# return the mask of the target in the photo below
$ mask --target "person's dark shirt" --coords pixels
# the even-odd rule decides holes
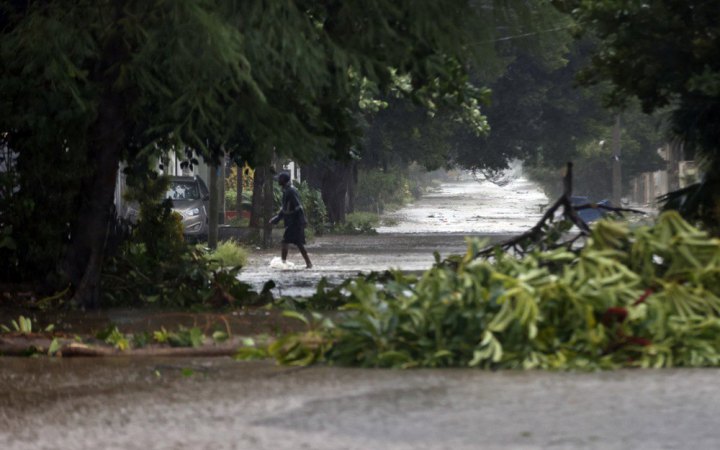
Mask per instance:
[[[303,226],[305,225],[305,217],[298,190],[292,186],[283,187],[282,206],[280,211],[279,211],[277,216],[283,219],[286,227],[292,226],[296,224]]]

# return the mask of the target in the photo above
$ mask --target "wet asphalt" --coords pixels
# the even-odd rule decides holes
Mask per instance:
[[[230,359],[39,359],[5,358],[0,367],[0,449],[424,449],[714,449],[720,447],[718,370],[627,370],[599,373],[515,372],[490,372],[467,369],[405,371],[317,367],[300,369],[279,367],[267,362],[237,362]]]

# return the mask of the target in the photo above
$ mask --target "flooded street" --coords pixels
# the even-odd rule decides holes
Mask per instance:
[[[255,251],[239,277],[259,289],[270,278],[278,284],[274,292],[278,295],[302,296],[312,294],[318,281],[324,276],[332,284],[359,273],[386,270],[392,268],[407,271],[419,271],[429,268],[434,263],[433,252],[437,251],[443,256],[466,252],[465,238],[469,236],[479,237],[495,242],[527,230],[541,217],[542,207],[548,203],[547,197],[533,184],[519,176],[502,187],[489,182],[479,182],[467,175],[458,181],[446,182],[414,203],[384,216],[384,221],[394,225],[378,227],[378,235],[343,236],[335,235],[317,237],[307,245],[314,267],[307,271],[296,247],[291,246],[288,261],[296,266],[288,269],[279,269],[271,266],[271,260],[279,255],[279,248]]]
[[[296,368],[280,367],[271,362],[238,362],[228,358],[0,358],[0,450],[167,449],[408,449],[708,449],[720,447],[720,431],[716,425],[720,410],[720,386],[716,369],[672,370],[626,370],[596,373],[525,371],[493,372],[469,369],[423,370],[381,370],[326,367]],[[259,287],[269,278],[276,280],[278,294],[306,295],[322,276],[335,282],[357,273],[392,268],[418,272],[432,265],[434,250],[446,254],[464,252],[466,235],[498,240],[527,229],[538,219],[545,196],[521,178],[502,187],[469,180],[449,183],[410,206],[389,214],[397,225],[381,227],[377,236],[322,236],[308,246],[315,268],[280,270],[269,265],[278,250],[256,252],[241,277]],[[117,313],[113,321],[129,327],[136,317]],[[302,258],[291,250],[291,261],[299,265]],[[235,317],[252,323],[255,317]]]

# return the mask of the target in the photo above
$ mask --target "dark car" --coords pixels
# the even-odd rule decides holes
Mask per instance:
[[[208,211],[209,191],[202,179],[196,176],[169,176],[170,184],[167,192],[165,198],[170,199],[173,205],[173,210],[182,216],[183,231],[186,237],[192,238],[198,240],[206,238],[208,231]]]
[[[610,213],[608,210],[597,208],[588,208],[577,211],[579,217],[588,223],[601,219]],[[597,202],[591,202],[588,197],[580,196],[573,196],[570,198],[572,206],[576,206],[593,203],[604,206],[611,206],[609,200],[605,199]]]

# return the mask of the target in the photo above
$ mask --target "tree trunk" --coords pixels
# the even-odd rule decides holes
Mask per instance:
[[[621,153],[622,149],[621,144],[621,117],[618,113],[613,129],[613,149],[612,172],[612,203],[614,207],[621,207],[623,190],[622,175],[622,164]]]
[[[274,211],[274,190],[273,179],[270,175],[270,170],[268,166],[263,168],[264,173],[263,206],[263,213],[262,217],[263,229],[263,245],[266,249],[272,245],[272,226],[268,221],[273,217]]]
[[[331,224],[339,224],[345,222],[345,213],[347,186],[347,180],[341,178],[338,173],[330,173],[323,186],[322,196],[327,208],[329,220]]]
[[[347,185],[347,200],[348,198],[347,207],[347,212],[351,213],[355,212],[355,201],[357,196],[357,192],[358,172],[357,162],[351,162],[350,175]]]
[[[131,100],[130,93],[119,91],[115,87],[122,61],[128,58],[130,50],[118,32],[109,32],[99,62],[90,74],[90,79],[102,87],[97,117],[88,130],[87,148],[89,173],[81,182],[81,188],[76,218],[71,227],[71,235],[65,255],[60,264],[60,271],[72,285],[74,289],[73,301],[80,305],[91,308],[99,306],[101,273],[109,227],[113,218],[114,194],[120,160],[126,140],[125,122],[127,115],[127,105]],[[125,15],[125,1],[116,1],[113,26],[117,26]]]
[[[237,212],[239,220],[240,218],[241,220],[243,211],[242,207],[243,201],[243,187],[244,179],[243,175],[244,168],[244,164],[237,164],[236,187],[236,203],[235,208]]]
[[[683,158],[683,145],[678,139],[669,144],[669,157],[667,162],[668,184],[668,191],[674,191],[680,189],[679,168],[679,163]]]
[[[209,173],[209,185],[210,195],[208,217],[208,247],[211,249],[216,249],[218,242],[218,226],[219,204],[220,198],[218,186],[218,172],[220,172],[220,167],[210,162]]]
[[[217,186],[219,198],[219,206],[218,221],[219,225],[225,225],[226,209],[226,196],[225,183],[226,177],[227,159],[224,155],[221,160],[218,175]]]
[[[77,219],[71,228],[70,242],[60,269],[75,288],[73,300],[79,304],[88,307],[98,307],[100,302],[100,276],[105,253],[105,247],[108,231],[112,216],[114,193],[120,159],[125,140],[124,125],[124,99],[122,94],[107,89],[101,101],[98,110],[98,118],[89,131],[88,160],[92,173],[82,181]]]
[[[325,161],[312,165],[306,172],[306,179],[312,188],[320,189],[327,211],[330,224],[345,223],[346,207],[346,197],[348,193],[348,189],[353,180],[353,162],[337,161]]]
[[[265,169],[263,165],[255,168],[253,180],[253,190],[252,197],[251,214],[249,226],[258,230],[261,226],[262,220],[262,209],[263,187],[265,175]]]

